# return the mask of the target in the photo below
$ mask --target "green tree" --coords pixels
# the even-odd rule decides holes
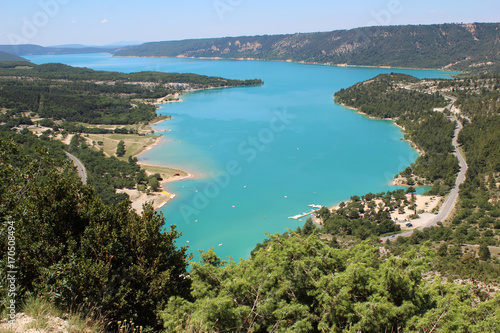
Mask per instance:
[[[406,191],[407,194],[412,194],[416,192],[416,189],[412,186],[410,186]],[[407,184],[410,185],[412,184]]]
[[[73,172],[61,172],[60,168],[70,170],[71,164],[49,158],[46,151],[30,155],[19,154],[15,147],[0,139],[0,235],[7,235],[9,220],[14,225],[16,240],[17,274],[16,278],[18,302],[33,294],[50,299],[62,307],[69,308],[82,305],[84,311],[92,309],[97,310],[114,324],[119,320],[133,320],[136,324],[153,326],[156,321],[156,310],[165,307],[170,297],[177,295],[189,298],[190,280],[186,278],[187,257],[185,248],[176,248],[175,241],[179,236],[174,226],[165,232],[165,219],[149,205],[145,205],[143,215],[137,215],[127,202],[114,206],[105,206],[91,187],[83,185]],[[8,252],[8,237],[0,237],[0,247],[3,254]],[[7,272],[6,259],[0,262],[1,269]],[[1,275],[0,282],[6,287],[6,275]],[[6,290],[2,288],[0,297],[6,300]]]
[[[169,332],[243,331],[268,332],[273,330],[301,332],[322,331],[327,332],[361,331],[370,332],[403,330],[410,319],[420,316],[433,307],[440,294],[434,293],[422,276],[421,271],[431,268],[427,266],[434,254],[428,249],[411,250],[399,257],[381,258],[377,247],[368,242],[354,246],[349,250],[331,248],[315,235],[305,236],[292,232],[286,237],[272,236],[265,246],[255,252],[252,259],[237,263],[220,261],[211,250],[201,264],[195,263],[191,272],[193,283],[192,301],[178,297],[173,298],[161,315]]]
[[[155,176],[151,176],[149,179],[148,184],[149,188],[154,192],[156,192],[160,186],[160,184],[158,180]]]
[[[123,139],[122,141],[121,139],[117,145],[116,154],[118,157],[122,157],[125,153],[126,152],[124,143]]]
[[[491,258],[491,254],[487,244],[484,241],[480,246],[478,251],[479,259],[485,261],[489,260]]]
[[[437,254],[442,257],[446,257],[448,254],[448,244],[446,243],[444,243],[440,245],[437,250]]]
[[[321,207],[316,213],[316,215],[319,215],[325,222],[330,216],[330,210],[326,207]]]

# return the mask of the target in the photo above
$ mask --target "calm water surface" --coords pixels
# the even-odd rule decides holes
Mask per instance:
[[[173,115],[172,120],[156,125],[155,130],[166,130],[160,144],[140,156],[141,161],[154,164],[173,166],[188,170],[195,178],[168,184],[167,191],[177,194],[175,198],[161,209],[169,224],[176,224],[183,235],[178,241],[178,245],[187,245],[197,261],[199,249],[206,250],[213,247],[221,258],[248,258],[256,243],[265,239],[265,233],[279,233],[302,226],[307,218],[296,220],[287,217],[310,211],[309,204],[332,206],[356,194],[374,193],[396,189],[389,184],[394,175],[408,166],[419,156],[403,138],[401,131],[390,121],[369,119],[334,103],[333,94],[339,90],[382,73],[399,72],[419,77],[440,78],[449,77],[449,73],[439,71],[373,68],[352,68],[279,62],[211,60],[168,58],[117,58],[105,54],[34,56],[28,58],[35,63],[60,62],[75,66],[121,72],[156,71],[193,73],[239,79],[259,78],[265,81],[264,86],[218,89],[193,92],[182,96],[183,102],[163,105],[158,113]]]

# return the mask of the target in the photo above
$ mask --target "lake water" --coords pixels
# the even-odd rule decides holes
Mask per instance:
[[[396,189],[390,183],[394,175],[405,168],[419,156],[403,139],[403,133],[390,121],[369,119],[334,103],[333,94],[339,90],[382,73],[397,72],[406,73],[421,78],[447,78],[450,74],[442,71],[329,66],[281,62],[213,60],[170,58],[120,58],[105,54],[87,54],[56,56],[33,56],[27,57],[35,63],[59,62],[71,65],[102,70],[126,72],[146,71],[185,72],[239,79],[259,78],[265,81],[264,86],[218,89],[192,92],[182,96],[183,102],[163,105],[158,113],[172,115],[173,119],[154,126],[158,130],[166,130],[160,144],[140,156],[140,160],[148,163],[179,167],[193,174],[195,178],[167,184],[167,190],[177,196],[161,209],[168,224],[175,224],[183,234],[177,245],[188,245],[197,260],[199,249],[207,250],[213,247],[221,258],[247,258],[257,242],[263,241],[268,233],[279,233],[302,226],[308,217],[298,220],[287,218],[310,210],[309,204],[332,206],[355,195],[362,195],[368,192],[376,193]]]

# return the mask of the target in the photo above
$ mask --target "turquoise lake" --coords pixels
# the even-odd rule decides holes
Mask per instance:
[[[182,235],[177,245],[187,245],[197,261],[200,249],[207,250],[213,247],[221,258],[248,258],[256,243],[265,240],[265,233],[280,233],[303,225],[307,219],[297,220],[287,218],[310,210],[309,204],[332,206],[355,195],[396,189],[390,184],[394,175],[408,166],[419,156],[403,138],[402,132],[390,121],[369,119],[334,103],[333,94],[337,91],[382,73],[397,72],[406,73],[421,78],[448,78],[450,74],[443,71],[330,66],[281,62],[214,60],[174,58],[120,58],[105,54],[87,54],[56,56],[31,56],[27,58],[36,63],[58,62],[81,67],[121,72],[156,71],[193,73],[237,79],[261,78],[266,84],[256,87],[214,89],[188,93],[182,96],[182,102],[163,105],[157,112],[172,115],[172,119],[154,126],[157,131],[168,130],[157,146],[141,155],[139,160],[148,163],[183,168],[193,174],[194,178],[167,184],[165,190],[176,194],[175,198],[161,209],[168,224],[176,224]]]

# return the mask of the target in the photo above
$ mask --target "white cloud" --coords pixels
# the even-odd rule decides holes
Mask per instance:
[[[103,24],[108,22],[108,19],[104,19],[100,21],[102,22],[100,23],[104,23]]]

